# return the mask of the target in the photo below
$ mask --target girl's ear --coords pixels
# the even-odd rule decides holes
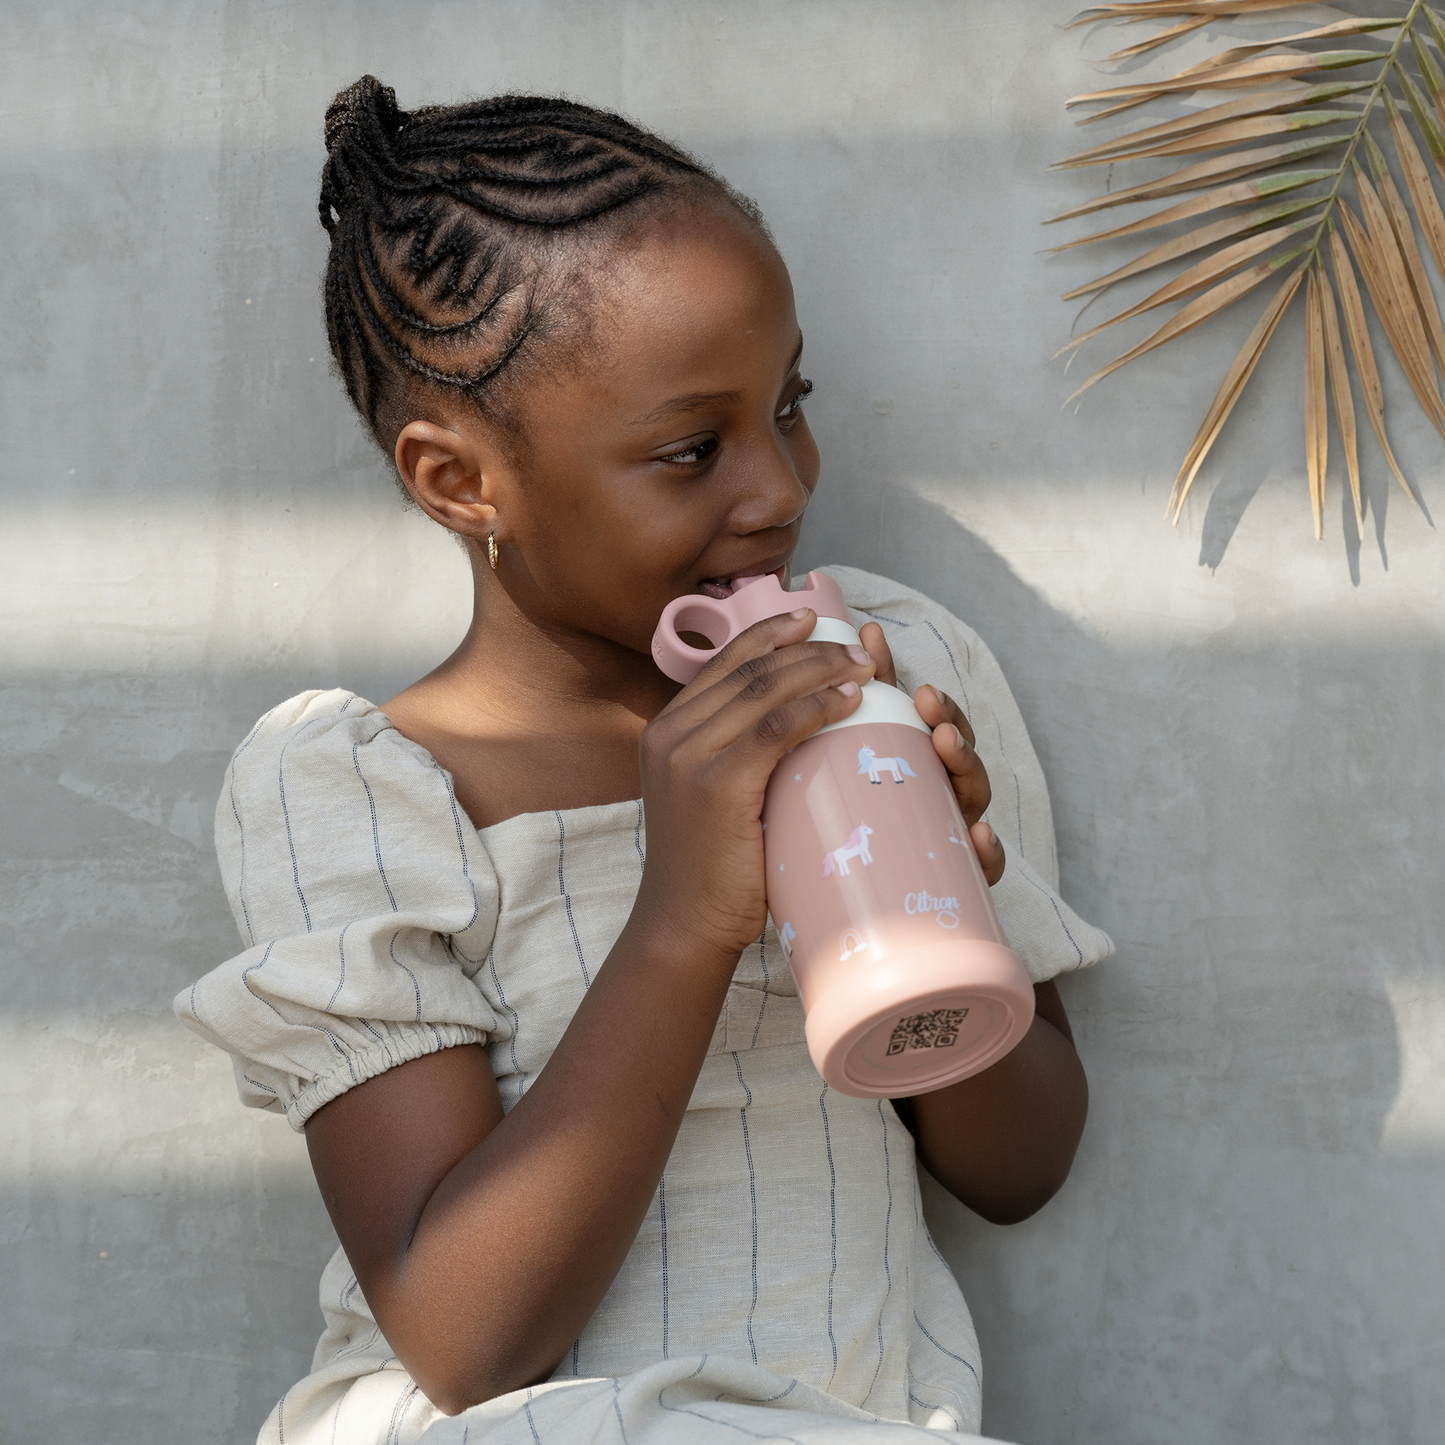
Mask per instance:
[[[476,438],[432,422],[412,421],[398,435],[394,454],[398,472],[410,495],[427,515],[448,529],[463,536],[480,539],[496,530],[495,486],[491,475],[498,458]]]

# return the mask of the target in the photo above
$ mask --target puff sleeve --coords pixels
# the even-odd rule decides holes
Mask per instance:
[[[487,855],[455,800],[450,778],[427,752],[397,733],[384,713],[348,692],[305,692],[264,716],[233,755],[216,809],[216,854],[245,950],[178,995],[173,1007],[184,1024],[231,1055],[243,1103],[284,1113],[297,1131],[319,1107],[392,1066],[450,1046],[487,1042],[497,1021],[474,976],[495,932],[498,889]]]
[[[1036,983],[1101,960],[1115,950],[1109,936],[1084,920],[1060,897],[1054,828],[1046,782],[1015,700],[996,660],[978,635],[936,602],[890,579],[847,567],[829,567],[824,570],[838,581],[859,625],[871,620],[881,623],[894,658],[900,686],[910,693],[924,683],[936,684],[958,701],[974,726],[977,750],[989,773],[994,798],[985,816],[1003,843],[1008,857],[1004,876],[991,892],[1004,932]]]

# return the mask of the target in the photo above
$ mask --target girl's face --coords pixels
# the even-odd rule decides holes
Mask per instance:
[[[578,356],[557,374],[529,383],[517,402],[520,443],[510,454],[486,448],[479,462],[483,497],[496,511],[478,525],[481,535],[494,530],[502,558],[496,578],[522,612],[549,629],[601,636],[646,654],[660,611],[674,596],[700,590],[719,595],[728,579],[774,571],[787,584],[804,513],[818,478],[819,455],[800,406],[808,387],[799,371],[802,343],[789,276],[777,252],[729,208],[696,206],[606,262],[590,293],[595,329]]]

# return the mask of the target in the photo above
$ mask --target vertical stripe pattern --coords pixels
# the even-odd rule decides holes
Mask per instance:
[[[769,930],[742,954],[650,1209],[623,1265],[551,1380],[446,1421],[425,1401],[387,1347],[343,1255],[329,1266],[321,1289],[328,1325],[313,1374],[289,1391],[262,1440],[386,1439],[397,1445],[557,1445],[575,1440],[692,1444],[738,1438],[895,1442],[927,1425],[978,1428],[978,1350],[965,1305],[920,1216],[912,1140],[886,1105],[824,1088],[807,1054],[801,1004]],[[443,1047],[484,1045],[508,1107],[538,1078],[631,911],[646,862],[644,807],[635,799],[600,807],[527,813],[477,832],[459,808],[449,775],[372,706],[346,693],[308,693],[279,706],[238,748],[221,802],[217,853],[245,948],[177,998],[183,1021],[233,1054],[246,1101],[284,1111],[294,1127],[359,1080]],[[1051,889],[1048,795],[1017,711],[986,648],[942,610],[885,580],[840,572],[849,601],[885,624],[903,688],[930,681],[956,690],[981,723],[979,753],[1004,794],[1016,779],[1009,872],[994,893],[1008,937],[1038,979],[1105,955],[1109,945]],[[635,1049],[666,1019],[646,1018],[611,1042],[618,1053]],[[824,1437],[809,1423],[816,1409],[831,1422]]]
[[[757,1365],[758,1357],[753,1327],[758,1298],[758,1222],[756,1178],[749,1135],[747,1113],[752,1101],[752,1094],[744,1080],[739,1056],[735,1051],[732,1055],[738,1082],[744,1093],[744,1103],[739,1112],[743,1143],[748,1173],[752,1240],[751,1263],[751,1298],[747,1321],[747,1336],[752,1362]]]
[[[838,1366],[838,1351],[834,1328],[834,1295],[838,1261],[837,1176],[833,1156],[831,1133],[826,1103],[829,1087],[825,1084],[819,1098],[819,1107],[822,1115],[823,1133],[829,1176],[829,1204],[830,1256],[827,1289],[827,1333],[832,1355],[832,1373],[829,1379],[829,1388],[836,1378]]]
[[[590,988],[591,978],[583,952],[574,916],[571,898],[566,886],[564,869],[565,859],[566,828],[562,813],[556,810],[557,838],[557,870],[558,890],[564,902],[569,926],[578,964],[582,974],[584,988]]]

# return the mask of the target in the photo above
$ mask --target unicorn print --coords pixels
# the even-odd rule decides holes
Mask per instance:
[[[858,753],[858,775],[867,774],[871,785],[880,785],[882,780],[880,774],[885,771],[890,772],[895,784],[902,783],[905,776],[910,777],[918,776],[905,758],[897,757],[879,758],[870,746],[865,745]]]
[[[785,956],[791,961],[793,950],[793,943],[796,938],[796,931],[790,923],[785,922],[779,932],[779,939]]]
[[[827,878],[833,875],[835,868],[840,876],[849,876],[849,859],[856,858],[866,867],[873,861],[867,840],[874,831],[864,823],[853,830],[845,845],[825,855],[823,866],[823,877]]]

